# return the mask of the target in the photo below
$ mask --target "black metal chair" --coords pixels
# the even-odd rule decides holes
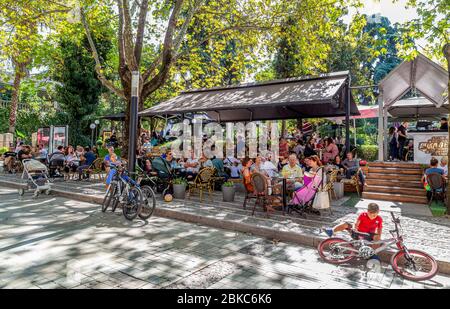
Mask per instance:
[[[432,173],[427,175],[427,181],[431,189],[431,195],[429,203],[430,206],[432,202],[432,201],[438,198],[444,202],[445,204],[446,196],[446,187],[444,179],[441,174],[437,173]]]

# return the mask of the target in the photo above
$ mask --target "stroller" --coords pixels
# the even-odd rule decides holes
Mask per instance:
[[[22,179],[27,179],[27,189],[34,189],[34,193],[33,196],[36,197],[38,196],[40,192],[45,191],[46,194],[49,195],[51,191],[51,184],[48,177],[48,171],[46,166],[42,163],[36,160],[30,159],[26,159],[22,161],[23,167]],[[19,191],[19,195],[22,196],[25,194],[25,189],[21,188]]]
[[[174,173],[168,162],[164,159],[160,157],[157,157],[152,160],[152,167],[155,172],[157,172],[157,177],[155,178],[156,184],[156,192],[161,192],[163,196],[168,193],[171,194],[173,193],[173,189],[172,184],[175,177]]]
[[[293,197],[288,205],[288,213],[291,213],[293,211],[298,213],[302,216],[306,216],[305,213],[309,213],[317,215],[320,215],[320,212],[312,207],[317,192],[319,187],[324,183],[326,183],[326,174],[323,167],[319,169],[316,175],[319,173],[321,173],[322,178],[317,179],[316,176],[311,176],[309,181],[304,186],[297,190],[293,192]],[[304,176],[308,176],[306,172]]]
[[[49,171],[49,176],[52,178],[60,177],[64,177],[63,172],[65,165],[65,157],[63,153],[55,153],[51,155],[50,155],[48,159]]]

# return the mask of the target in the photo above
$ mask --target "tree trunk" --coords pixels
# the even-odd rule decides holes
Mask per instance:
[[[18,104],[19,106],[20,87],[23,74],[23,69],[22,71],[23,65],[18,64],[15,69],[15,76],[13,86],[13,90],[11,100],[10,110],[9,123],[9,132],[13,134],[15,134],[15,129],[17,116]]]
[[[446,93],[450,94],[450,43],[448,43],[444,46],[443,51],[447,61],[447,69],[449,74],[448,87],[448,92]],[[446,203],[447,209],[447,215],[450,215],[450,182],[448,182],[447,187],[447,199]],[[450,145],[448,148],[448,158],[450,158]],[[449,143],[450,141],[450,127],[449,129]],[[448,96],[448,99],[450,103],[450,96]]]

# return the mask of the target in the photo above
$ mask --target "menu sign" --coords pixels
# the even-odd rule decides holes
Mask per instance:
[[[446,156],[448,152],[448,137],[446,136],[435,136],[427,140],[418,144],[418,149],[423,152],[432,156]]]

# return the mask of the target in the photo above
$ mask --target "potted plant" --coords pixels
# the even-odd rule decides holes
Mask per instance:
[[[184,199],[186,194],[186,190],[187,182],[185,179],[181,178],[175,178],[173,182],[173,197],[179,199]]]
[[[234,182],[228,181],[222,185],[223,201],[230,202],[234,202],[235,192]]]

